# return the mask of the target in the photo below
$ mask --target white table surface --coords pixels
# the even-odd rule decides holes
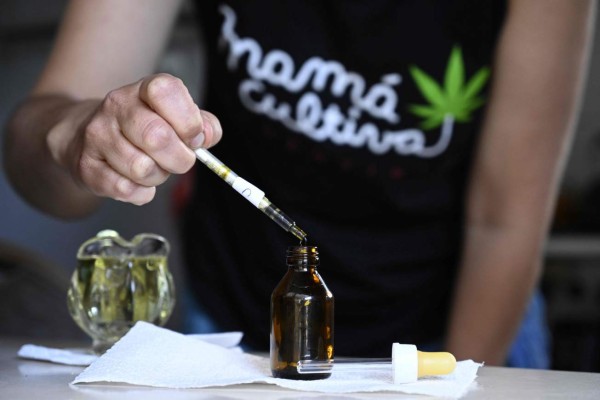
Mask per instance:
[[[82,367],[66,366],[43,362],[19,359],[16,354],[19,347],[27,342],[20,339],[0,339],[0,400],[13,400],[96,399],[143,400],[166,399],[172,400],[213,399],[225,400],[234,399],[278,400],[283,399],[295,400],[308,398],[349,400],[354,399],[415,399],[426,400],[434,397],[393,393],[365,393],[336,395],[294,391],[271,385],[261,384],[241,385],[223,388],[187,389],[167,389],[111,384],[101,384],[69,385],[76,375],[83,371]],[[501,400],[523,399],[532,400],[539,399],[600,400],[600,373],[586,373],[514,369],[494,367],[481,367],[475,386],[462,399],[478,399]]]

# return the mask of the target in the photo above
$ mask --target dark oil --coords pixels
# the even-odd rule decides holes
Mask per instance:
[[[334,299],[317,270],[318,262],[318,253],[315,246],[295,246],[288,249],[287,257],[288,271],[273,292],[271,300],[271,330],[270,343],[271,369],[274,377],[301,380],[312,380],[329,378],[330,373],[301,374],[297,373],[297,363],[301,360],[313,360],[328,361],[333,359],[334,316]]]

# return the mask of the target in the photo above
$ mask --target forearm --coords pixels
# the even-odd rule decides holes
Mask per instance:
[[[63,156],[72,140],[79,126],[93,111],[98,104],[95,100],[80,102],[61,96],[48,95],[29,98],[16,110],[7,126],[7,134],[4,149],[4,165],[8,178],[21,196],[34,206],[47,213],[62,218],[74,218],[84,216],[98,207],[100,199],[88,190],[79,185],[73,177]],[[52,150],[50,144],[55,146]]]
[[[154,196],[155,187],[166,179],[167,173],[160,170],[161,165],[153,167],[152,161],[125,140],[124,133],[135,138],[139,131],[131,126],[147,120],[138,114],[147,110],[138,97],[141,79],[151,74],[161,54],[178,11],[181,0],[154,0],[146,2],[142,8],[139,3],[111,0],[96,1],[69,1],[50,56],[29,98],[15,111],[7,127],[4,162],[8,177],[17,191],[32,205],[52,215],[64,218],[76,218],[87,214],[98,206],[102,197],[110,197],[140,205]],[[103,113],[99,106],[111,91],[116,91],[115,98],[123,104],[106,107]],[[184,169],[177,161],[167,165],[174,172]],[[178,160],[182,158],[182,151],[175,151],[172,156]],[[96,127],[88,124],[96,116]],[[188,155],[185,167],[189,165],[192,155]],[[198,111],[195,104],[189,117]],[[124,132],[121,125],[126,125],[128,132]],[[183,95],[188,98],[187,89]]]
[[[502,364],[540,271],[541,251],[549,226],[560,180],[573,133],[584,80],[595,11],[595,2],[558,0],[515,0],[510,3],[508,18],[496,52],[492,93],[485,119],[469,186],[462,265],[459,271],[448,333],[448,348],[460,358],[474,358],[490,364]]]
[[[536,284],[540,269],[540,257],[543,235],[541,231],[535,232],[514,227],[477,226],[468,228],[462,268],[457,284],[451,323],[449,327],[447,348],[460,359],[471,358],[492,365],[503,365],[509,348],[519,324],[533,288]]]

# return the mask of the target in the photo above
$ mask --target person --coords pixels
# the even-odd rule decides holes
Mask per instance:
[[[539,298],[530,299],[541,271],[541,253],[573,131],[583,84],[595,9],[595,1],[543,0],[478,1],[474,0],[340,2],[335,0],[296,2],[197,1],[199,19],[206,39],[208,68],[207,111],[196,106],[180,78],[153,72],[176,16],[180,1],[94,2],[70,1],[52,52],[37,84],[9,121],[4,167],[14,186],[33,206],[61,218],[77,218],[92,212],[105,197],[143,206],[153,199],[157,187],[173,174],[185,174],[195,163],[193,148],[211,148],[230,168],[259,187],[304,229],[321,254],[321,271],[336,299],[335,352],[340,355],[390,356],[386,343],[403,342],[430,349],[443,347],[461,359],[471,358],[491,365],[548,366],[541,327]],[[264,351],[268,343],[269,295],[285,271],[285,248],[296,240],[251,206],[203,166],[194,169],[193,190],[184,207],[181,223],[191,286],[198,305],[217,328],[244,330],[246,345]],[[507,361],[515,337],[519,361]]]

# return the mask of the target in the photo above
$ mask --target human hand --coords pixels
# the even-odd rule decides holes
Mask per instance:
[[[88,110],[87,117],[78,122],[75,137],[62,147],[64,151],[56,150],[55,157],[70,170],[75,180],[96,195],[140,205],[147,203],[154,198],[157,186],[165,182],[171,174],[181,174],[187,172],[195,163],[194,149],[200,147],[208,148],[217,143],[223,134],[218,120],[213,114],[199,109],[181,80],[167,74],[157,74],[109,92],[104,99],[87,105]],[[59,139],[51,132],[48,138],[52,150],[52,142],[59,143]],[[62,145],[56,144],[54,149],[60,149]]]

